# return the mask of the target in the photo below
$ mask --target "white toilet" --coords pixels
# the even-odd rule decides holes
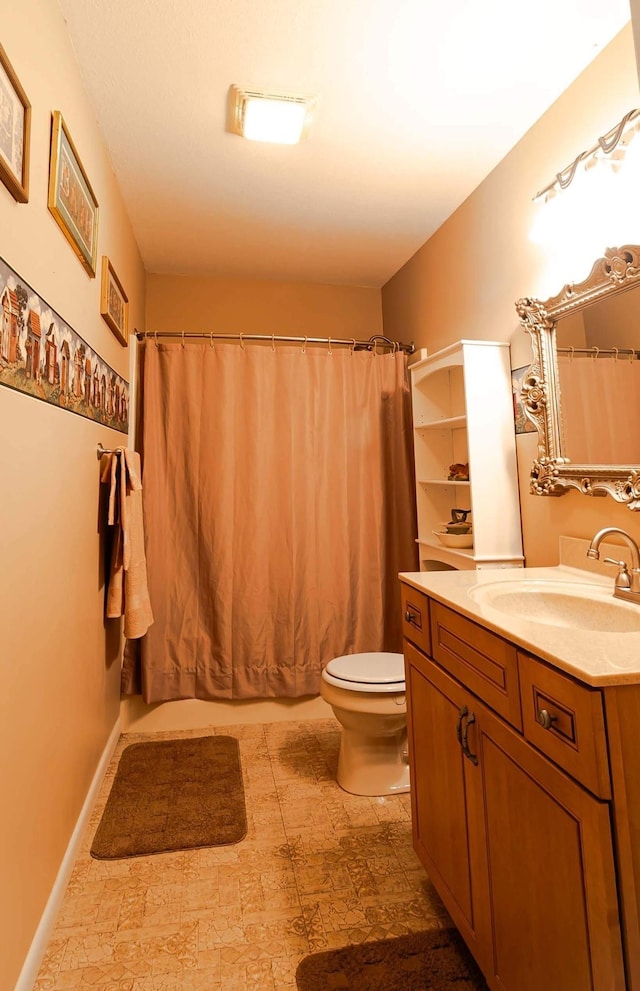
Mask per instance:
[[[345,791],[362,796],[382,796],[406,792],[410,790],[407,744],[404,658],[401,653],[373,652],[340,656],[330,661],[322,672],[321,695],[331,706],[342,728],[337,775],[337,781]]]

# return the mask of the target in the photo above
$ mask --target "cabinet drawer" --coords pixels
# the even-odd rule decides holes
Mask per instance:
[[[524,732],[525,737],[541,751],[601,799],[611,798],[602,696],[600,691],[581,684],[523,652],[518,652]]]
[[[427,654],[431,654],[431,643],[429,619],[429,600],[425,594],[402,582],[401,587],[402,611],[402,624],[403,636],[413,643]]]
[[[431,607],[432,657],[471,691],[518,729],[522,729],[517,659],[515,646],[463,616],[432,600]]]

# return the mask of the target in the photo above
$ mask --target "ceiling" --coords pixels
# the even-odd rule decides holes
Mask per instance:
[[[387,281],[461,203],[630,18],[629,0],[539,0],[527,4],[509,0],[258,0],[59,0],[92,104],[106,142],[147,272],[230,276],[379,287]],[[309,138],[295,147],[250,142],[225,131],[227,94],[230,85],[318,97],[318,108]]]

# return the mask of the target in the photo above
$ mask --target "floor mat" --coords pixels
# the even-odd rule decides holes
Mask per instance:
[[[96,859],[116,859],[198,847],[216,846],[237,843],[246,835],[247,826],[244,792],[238,742],[233,736],[213,736],[133,744],[123,750],[110,794],[90,851]]]
[[[296,978],[299,991],[489,991],[486,983],[457,930],[450,928],[433,930],[405,936],[354,945],[305,957],[298,966]]]

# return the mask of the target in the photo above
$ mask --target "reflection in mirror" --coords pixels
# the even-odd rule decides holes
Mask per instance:
[[[561,423],[561,454],[575,464],[626,465],[640,465],[640,285],[631,290],[597,301],[559,320],[556,327]]]
[[[589,495],[610,495],[634,510],[640,509],[640,246],[629,245],[609,250],[595,263],[588,278],[582,283],[565,285],[559,294],[545,301],[525,297],[515,304],[522,323],[531,336],[533,360],[523,382],[523,405],[526,416],[535,424],[539,435],[538,456],[531,471],[531,492],[543,495],[560,495],[574,487]]]

